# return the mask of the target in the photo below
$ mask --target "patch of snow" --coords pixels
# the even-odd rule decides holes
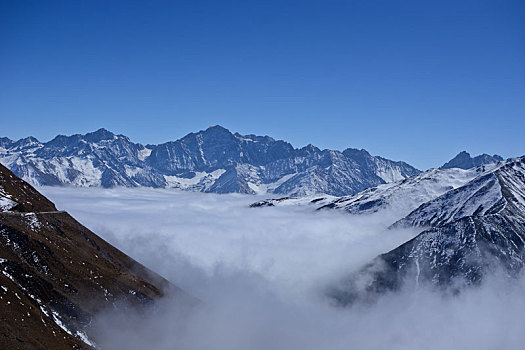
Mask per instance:
[[[52,312],[52,318],[55,323],[63,330],[67,333],[82,340],[85,343],[91,346],[95,347],[95,343],[90,340],[85,333],[81,332],[82,331],[77,331],[74,333],[66,327],[66,325],[61,321],[60,316],[57,312],[53,311]],[[43,312],[49,317],[49,315],[45,310],[43,307],[40,307]]]
[[[265,190],[264,186],[259,186],[253,183],[249,182],[248,181],[248,186],[254,193],[258,195],[266,193],[266,188]]]
[[[190,178],[184,178],[175,176],[171,176],[165,175],[164,177],[167,183],[169,188],[190,189],[200,184],[204,184],[207,180],[212,182],[219,178],[227,170],[223,169],[218,169],[210,173],[204,172],[196,172],[194,177]]]
[[[135,176],[144,172],[144,169],[139,167],[125,165],[125,172],[127,176],[131,177]]]
[[[35,213],[24,213],[23,215],[26,219],[26,221],[30,228],[34,230],[37,229],[41,228],[41,224],[38,219]]]
[[[290,179],[296,175],[298,174],[296,173],[292,173],[282,177],[278,180],[274,182],[267,184],[266,185],[266,191],[268,192],[272,192],[277,188]]]
[[[377,175],[381,178],[387,183],[402,180],[406,177],[402,175],[400,168],[396,167],[392,167],[388,166],[389,167],[384,167],[378,168]]]
[[[148,157],[151,155],[152,150],[146,147],[143,149],[138,151],[138,156],[139,160],[143,161]]]
[[[16,283],[15,279],[14,278],[14,277],[4,270],[5,271],[2,271],[3,274],[13,282]]]
[[[85,343],[91,346],[96,348],[96,344],[88,338],[86,334],[84,332],[78,331],[76,332],[76,336],[82,340]]]
[[[15,202],[16,201],[11,200],[12,195],[5,192],[5,191],[1,185],[0,186],[0,212],[8,211],[9,210],[19,204]]]
[[[0,197],[0,212],[2,212],[9,211],[9,210],[17,205],[17,203],[8,198],[1,196]]]

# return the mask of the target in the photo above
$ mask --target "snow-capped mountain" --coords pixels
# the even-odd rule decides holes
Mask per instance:
[[[330,150],[321,150],[311,145],[298,149],[286,142],[263,136],[234,134],[219,125],[195,133],[191,133],[176,141],[146,146],[132,142],[128,137],[114,134],[104,129],[84,135],[58,136],[44,144],[32,137],[14,141],[4,138],[0,138],[0,161],[20,177],[34,185],[64,185],[109,187],[118,186],[137,187],[137,186],[178,188],[196,191],[222,193],[273,193],[299,195],[322,193],[333,195],[344,195],[353,194],[373,186],[403,179],[419,173],[417,169],[403,162],[397,162],[370,155],[366,150],[348,149],[342,152]]]
[[[418,236],[387,253],[380,256],[362,270],[348,278],[343,285],[330,291],[330,295],[343,305],[362,298],[373,298],[379,294],[400,288],[405,282],[413,285],[430,284],[447,289],[451,287],[457,288],[462,285],[471,285],[480,283],[486,274],[495,271],[500,271],[511,278],[521,272],[525,264],[525,156],[500,162],[494,169],[484,172],[466,184],[450,191],[420,206],[392,227],[420,227],[424,230]]]
[[[330,202],[318,208],[320,209],[331,208],[344,210],[354,214],[364,214],[371,213],[383,210],[393,209],[401,216],[405,215],[420,205],[468,182],[486,171],[486,167],[483,166],[466,170],[456,168],[454,169],[432,169],[404,180],[382,185],[368,189],[352,196],[341,197]]]
[[[442,169],[451,168],[456,168],[467,169],[487,164],[491,164],[499,162],[504,159],[500,156],[495,154],[491,156],[487,154],[484,154],[473,157],[466,151],[462,151],[452,159],[448,162],[441,166]]]
[[[310,205],[318,210],[333,209],[345,211],[351,214],[368,214],[380,212],[387,213],[390,224],[402,218],[421,205],[467,183],[480,175],[490,171],[495,168],[497,164],[491,164],[465,170],[457,168],[447,169],[432,169],[406,179],[376,186],[365,190],[354,195],[340,197],[328,196],[310,196],[297,198],[289,197],[263,200],[252,204],[252,207],[294,205]]]

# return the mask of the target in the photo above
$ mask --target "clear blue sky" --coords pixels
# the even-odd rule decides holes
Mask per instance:
[[[30,135],[46,141],[58,134],[84,133],[103,127],[142,143],[160,143],[217,124],[242,133],[265,134],[289,141],[297,148],[311,143],[321,148],[343,149],[348,147],[365,148],[373,154],[406,161],[422,169],[440,165],[463,149],[473,153],[498,153],[505,157],[525,154],[525,1],[372,0],[354,1],[346,0],[184,1],[80,0],[50,1],[0,0],[0,134],[14,139]]]

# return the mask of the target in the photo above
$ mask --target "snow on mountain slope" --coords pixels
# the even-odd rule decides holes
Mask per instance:
[[[422,205],[392,227],[420,226],[427,229],[411,240],[385,254],[381,255],[361,270],[352,274],[339,285],[331,287],[328,293],[334,300],[344,305],[350,304],[357,300],[373,300],[386,292],[397,290],[408,284],[415,287],[421,284],[436,286],[445,290],[459,291],[463,286],[479,285],[488,274],[495,273],[512,278],[517,276],[522,272],[525,265],[525,156],[500,162],[497,167],[482,174],[466,184]]]
[[[4,212],[9,210],[16,206],[18,203],[12,199],[12,195],[8,194],[3,188],[0,183],[0,212]]]
[[[191,133],[180,139],[162,144],[145,146],[131,142],[126,136],[114,134],[104,129],[84,135],[58,136],[45,144],[31,137],[14,142],[4,137],[0,141],[0,162],[33,185],[70,185],[88,187],[96,186],[107,187],[121,186],[132,187],[172,187],[195,191],[223,193],[237,192],[254,194],[271,193],[302,195],[321,193],[343,195],[356,193],[372,186],[418,174],[418,170],[405,163],[372,156],[364,150],[347,149],[343,152],[319,149],[311,145],[295,150],[289,143],[263,136],[233,134],[223,127],[214,126],[202,131]]]
[[[458,169],[431,169],[418,175],[396,182],[377,186],[361,192],[353,196],[348,196],[339,198],[321,208],[332,208],[345,210],[349,212],[358,214],[375,212],[380,210],[389,209],[394,209],[401,214],[407,214],[420,205],[468,182],[487,170],[487,167],[480,167],[468,170]]]
[[[433,169],[400,181],[384,184],[367,189],[354,195],[341,197],[312,195],[301,198],[294,198],[290,197],[278,199],[263,200],[253,204],[252,207],[292,205],[312,205],[318,209],[330,209],[343,210],[353,214],[369,214],[383,211],[392,216],[392,223],[402,218],[421,205],[467,183],[477,177],[492,170],[497,165],[489,165],[465,170],[456,168],[452,169]]]
[[[516,158],[499,163],[495,168],[481,175],[464,185],[422,205],[396,224],[402,226],[440,226],[468,216],[480,216],[497,213],[509,206],[513,206],[516,213],[524,213],[525,193],[524,184],[525,171],[524,158]]]

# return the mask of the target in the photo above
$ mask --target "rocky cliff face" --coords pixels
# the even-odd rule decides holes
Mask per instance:
[[[190,303],[194,302],[184,292],[153,272],[149,270],[103,240],[83,226],[65,212],[57,210],[55,205],[18,177],[0,164],[0,349],[91,349],[97,342],[90,336],[89,329],[92,316],[103,310],[113,309],[117,312],[122,305],[144,308],[167,293],[179,296]]]
[[[272,193],[298,195],[321,193],[336,195],[354,194],[372,186],[403,179],[418,174],[418,170],[403,162],[396,162],[373,156],[364,150],[348,149],[344,151],[321,150],[311,145],[295,150],[289,143],[264,136],[234,134],[219,125],[195,133],[191,133],[179,140],[158,145],[143,145],[134,143],[122,135],[116,135],[104,129],[84,135],[59,136],[44,144],[31,137],[14,142],[6,138],[0,139],[0,161],[17,175],[34,185],[64,185],[109,187],[118,186],[136,187],[140,186],[184,189],[204,192],[227,193]]]

